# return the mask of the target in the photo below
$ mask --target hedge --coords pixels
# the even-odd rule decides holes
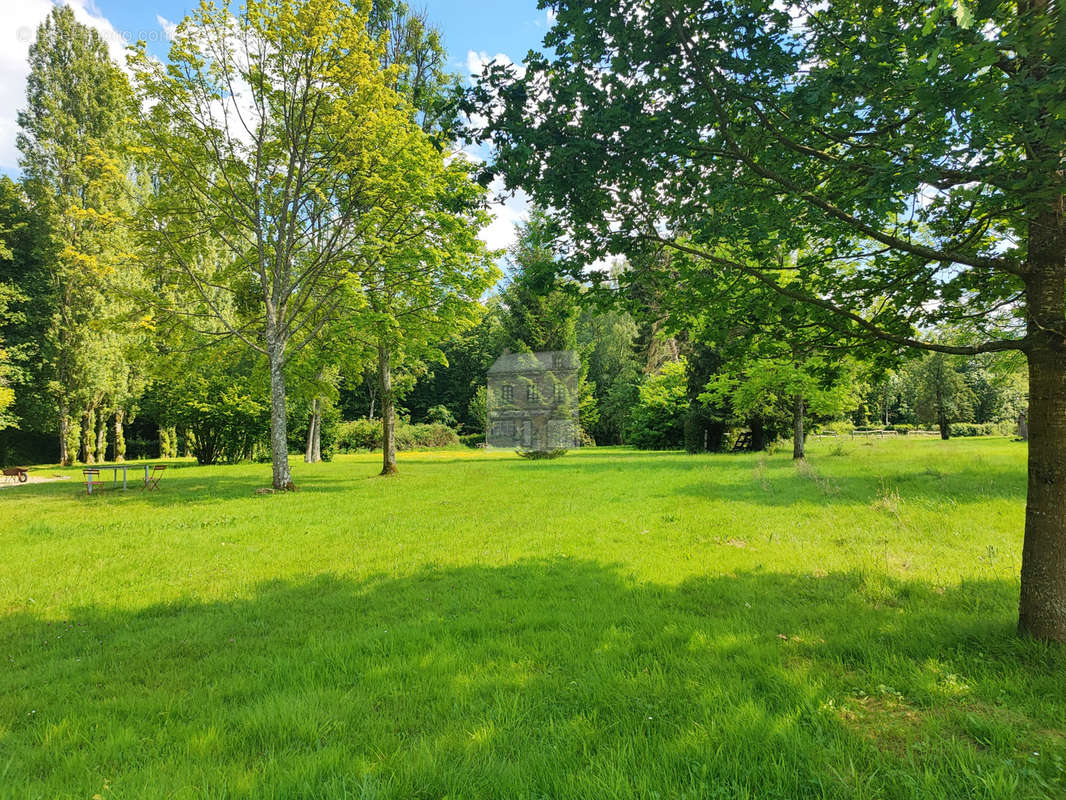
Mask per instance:
[[[442,424],[409,424],[398,421],[395,428],[396,447],[399,451],[460,446],[460,439],[456,431]],[[341,423],[337,426],[336,439],[338,452],[347,453],[380,449],[382,445],[382,426],[380,420],[361,419]]]

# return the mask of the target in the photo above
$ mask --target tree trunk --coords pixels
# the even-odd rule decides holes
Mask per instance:
[[[82,462],[90,465],[95,463],[93,441],[93,437],[95,426],[95,413],[91,408],[83,412],[81,430],[81,452]]]
[[[318,441],[320,421],[320,402],[318,398],[312,400],[312,410],[309,423],[305,453],[305,462],[310,463],[316,463],[320,460],[316,455],[316,442]]]
[[[942,410],[938,412],[938,426],[942,440],[950,440],[950,424],[944,412]]]
[[[379,387],[381,400],[383,465],[380,475],[385,476],[397,474],[395,439],[395,411],[391,371],[391,354],[387,345],[381,344],[379,348]]]
[[[113,433],[114,437],[114,450],[113,455],[116,462],[125,462],[126,446],[124,435],[125,410],[118,408],[115,413]]]
[[[268,354],[270,365],[271,410],[270,417],[273,488],[278,491],[293,491],[295,487],[292,481],[288,458],[286,388],[284,372],[284,345],[276,340],[271,342],[268,338]]]
[[[322,412],[321,407],[321,403],[320,401],[316,418],[312,451],[312,463],[319,463],[322,461],[321,450]]]
[[[944,407],[944,401],[942,385],[942,375],[938,372],[935,398],[936,402],[938,429],[939,428],[941,439],[946,441],[950,439],[950,427]]]
[[[805,433],[804,426],[805,404],[802,395],[796,394],[793,399],[793,428],[794,432],[793,443],[793,456],[794,460],[805,459]]]
[[[1029,357],[1030,395],[1028,483],[1025,536],[1022,561],[1019,631],[1036,637],[1066,642],[1066,486],[1066,352],[1033,351]]]
[[[1062,196],[1055,206],[1034,217],[1029,228],[1029,274],[1026,281],[1030,402],[1028,416],[1028,489],[1019,610],[1019,632],[1042,639],[1066,642],[1066,230]]]
[[[107,441],[107,428],[108,416],[106,412],[101,411],[97,413],[96,426],[96,446],[95,450],[97,463],[103,463],[106,461]]]
[[[59,411],[59,435],[60,462],[61,466],[68,467],[72,465],[74,460],[70,445],[71,433],[71,423],[70,412],[68,403],[65,400],[60,402]]]
[[[748,424],[751,432],[751,448],[753,452],[760,452],[767,449],[767,436],[764,422],[762,418],[758,417],[749,420]]]

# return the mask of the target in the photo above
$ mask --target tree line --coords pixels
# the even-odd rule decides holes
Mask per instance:
[[[600,441],[719,450],[742,427],[755,447],[788,433],[800,459],[809,425],[832,419],[932,425],[950,436],[952,421],[1003,421],[1028,402],[1029,478],[1019,628],[1037,637],[1066,640],[1066,228],[1064,218],[1062,27],[1054,4],[904,4],[876,8],[843,0],[797,9],[736,0],[710,7],[696,0],[648,4],[636,15],[623,0],[550,0],[555,24],[522,69],[493,63],[468,93],[447,72],[439,37],[423,17],[392,1],[353,6],[340,0],[252,0],[238,16],[205,5],[178,26],[167,65],[135,47],[126,74],[108,60],[101,40],[62,9],[54,10],[33,44],[26,110],[20,115],[23,179],[0,186],[3,272],[0,420],[55,434],[62,460],[98,458],[110,435],[119,458],[124,423],[149,408],[168,438],[243,458],[255,448],[254,419],[268,436],[275,488],[290,488],[291,416],[305,416],[308,459],[333,407],[381,419],[384,473],[394,470],[397,408],[474,428],[481,413],[474,376],[499,349],[578,349],[584,356],[580,420],[587,434]],[[495,296],[480,304],[497,279],[493,257],[477,239],[493,178],[528,193],[536,207],[511,254],[512,276]],[[461,157],[462,136],[492,143],[494,159],[484,170]]]
[[[396,470],[392,439],[393,371],[407,362],[434,357],[437,341],[473,322],[479,298],[496,281],[497,269],[478,235],[486,220],[486,193],[457,142],[453,84],[439,35],[422,14],[391,0],[356,5],[335,0],[252,0],[237,14],[205,3],[176,27],[166,65],[148,54],[142,42],[130,49],[126,71],[111,61],[102,38],[63,6],[53,8],[31,47],[26,107],[19,115],[22,178],[0,183],[2,369],[1,424],[54,435],[61,464],[125,458],[125,427],[140,413],[148,411],[161,426],[164,451],[174,448],[179,426],[188,447],[206,458],[248,456],[258,442],[255,420],[266,402],[274,489],[290,489],[288,420],[293,400],[306,400],[313,409],[308,457],[315,458],[315,414],[332,376],[373,364],[382,401],[386,473]]]

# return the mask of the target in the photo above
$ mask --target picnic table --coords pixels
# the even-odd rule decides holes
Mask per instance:
[[[117,485],[117,479],[118,473],[121,469],[122,475],[122,489],[127,491],[127,484],[128,470],[132,467],[138,469],[142,466],[139,464],[134,465],[120,464],[101,466],[96,467],[96,469],[103,470],[111,470],[113,474],[113,486]],[[152,464],[145,463],[143,466],[144,474],[144,483],[147,484],[149,479],[149,474]]]

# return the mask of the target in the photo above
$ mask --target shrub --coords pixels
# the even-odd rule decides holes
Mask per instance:
[[[906,435],[912,431],[917,429],[916,425],[899,423],[901,424],[893,424],[885,426],[885,430],[894,431],[901,435]]]
[[[181,426],[193,436],[191,449],[199,464],[236,463],[253,458],[257,447],[267,440],[269,429],[269,408],[236,384],[220,388],[205,384],[195,387],[201,390],[196,395],[183,398],[171,407],[169,414],[174,423]],[[127,451],[132,447],[127,443]]]
[[[471,434],[463,435],[459,437],[460,443],[465,446],[471,448],[479,448],[485,446],[486,441],[484,433],[475,433]]]
[[[680,449],[684,443],[684,421],[689,405],[687,393],[686,361],[665,364],[659,373],[648,377],[640,387],[638,404],[632,409],[627,439],[629,443],[641,449]]]
[[[398,420],[395,429],[396,448],[399,451],[453,447],[461,445],[460,438],[456,431],[442,424],[420,424],[412,425]],[[338,451],[346,453],[380,449],[382,445],[382,429],[380,420],[360,419],[341,423],[337,427],[336,443]],[[483,440],[483,435],[476,435]]]
[[[1005,435],[1011,432],[1011,427],[1010,423],[952,423],[950,426],[950,435],[957,437],[966,437],[989,436]]]
[[[381,447],[381,421],[363,418],[351,421],[345,421],[338,424],[336,431],[336,445],[339,452],[348,453],[377,449]]]
[[[458,446],[460,442],[459,437],[455,430],[443,424],[436,423],[432,424],[396,424],[396,445],[398,450],[428,449]]]
[[[528,460],[553,460],[561,457],[567,454],[568,449],[554,449],[552,450],[516,450],[516,453],[521,457]]]
[[[438,424],[453,428],[457,427],[458,423],[455,417],[449,409],[443,403],[429,408],[426,414],[426,422],[430,424]]]

